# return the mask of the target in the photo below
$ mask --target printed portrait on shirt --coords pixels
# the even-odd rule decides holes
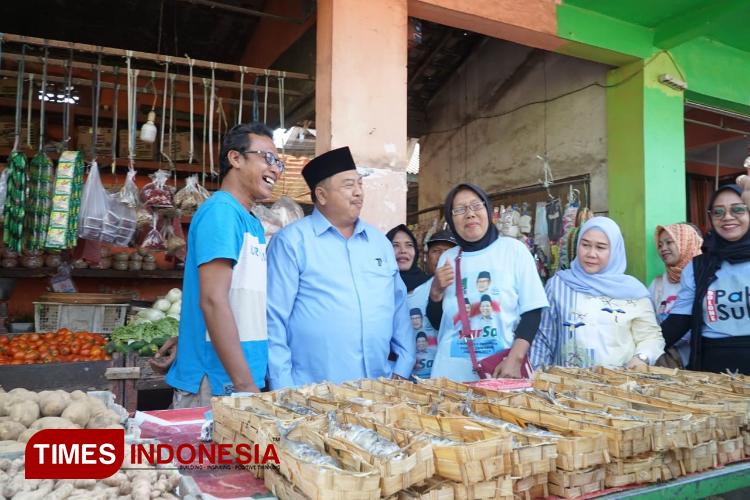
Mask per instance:
[[[411,324],[414,330],[418,332],[422,329],[423,323],[423,316],[422,311],[418,308],[412,308],[410,311]]]
[[[478,275],[476,283],[476,288],[478,293],[486,293],[489,289],[491,285],[491,274],[487,271],[481,271]]]

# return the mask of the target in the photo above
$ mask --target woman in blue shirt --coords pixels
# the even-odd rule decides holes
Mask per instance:
[[[728,369],[750,375],[750,277],[750,216],[747,205],[741,198],[742,188],[734,183],[721,187],[711,198],[708,211],[712,229],[704,240],[703,254],[696,257],[683,271],[677,301],[670,315],[662,324],[662,330],[667,346],[671,346],[689,330],[691,331],[691,347],[689,369],[722,372]]]
[[[444,207],[445,216],[459,246],[448,250],[442,255],[431,286],[427,314],[430,323],[438,329],[438,346],[431,377],[447,377],[457,381],[470,381],[488,377],[520,377],[528,374],[526,355],[539,325],[542,310],[548,303],[532,255],[519,240],[499,236],[497,228],[491,222],[492,205],[484,190],[472,184],[460,184],[448,194]]]

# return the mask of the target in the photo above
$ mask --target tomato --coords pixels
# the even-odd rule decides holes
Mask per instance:
[[[13,359],[16,360],[23,360],[25,357],[25,353],[22,351],[15,351],[13,354]]]
[[[79,354],[83,357],[87,357],[91,355],[91,353],[90,349],[86,348],[82,348],[84,349],[81,349]]]
[[[15,359],[9,363],[12,365],[17,365],[24,364],[23,360],[17,359]]]
[[[80,352],[81,348],[80,344],[76,343],[72,343],[70,346],[70,349],[71,353],[76,354],[77,354]]]
[[[40,335],[36,333],[34,333],[29,335],[29,340],[32,342],[36,342],[40,340]]]
[[[68,335],[73,333],[68,329],[66,328],[62,328],[57,331],[58,336],[59,335]]]
[[[0,337],[0,345],[7,345],[10,341],[10,340],[7,335],[3,335],[1,336]]]
[[[60,355],[65,356],[67,356],[71,354],[71,349],[67,346],[61,346],[59,350]]]
[[[44,344],[40,344],[42,345],[39,345],[37,350],[40,354],[44,355],[45,354],[49,351],[49,346]]]

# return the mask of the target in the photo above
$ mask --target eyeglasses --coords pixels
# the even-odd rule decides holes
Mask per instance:
[[[477,200],[468,205],[459,206],[451,210],[452,215],[456,216],[459,215],[463,215],[468,212],[466,211],[471,209],[471,212],[475,213],[481,210],[485,207],[485,201]]]
[[[730,205],[729,210],[733,216],[741,216],[748,212],[748,206],[744,204],[738,203]],[[713,209],[709,209],[708,212],[710,216],[716,219],[722,219],[727,213],[727,209],[724,207],[714,207]]]
[[[283,173],[285,169],[285,163],[274,154],[274,153],[267,151],[253,150],[255,151],[240,151],[240,154],[259,154],[264,156],[265,163],[269,166],[276,166],[279,171],[279,173]]]

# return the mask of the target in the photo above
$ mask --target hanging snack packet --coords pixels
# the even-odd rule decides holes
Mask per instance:
[[[164,250],[165,248],[164,240],[160,232],[158,231],[157,226],[158,217],[155,213],[152,219],[152,227],[147,234],[139,247],[143,249],[154,250]]]
[[[153,181],[142,188],[141,195],[141,200],[146,207],[173,208],[174,187],[167,185],[169,178],[169,173],[163,170],[159,170],[150,176]]]
[[[198,175],[196,174],[187,178],[185,187],[180,190],[175,194],[174,199],[175,206],[181,209],[186,213],[192,213],[211,195],[198,182]]]

